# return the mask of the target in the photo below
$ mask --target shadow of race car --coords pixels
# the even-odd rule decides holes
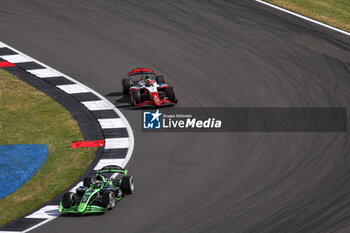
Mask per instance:
[[[59,206],[59,212],[66,214],[82,214],[103,213],[110,209],[114,208],[117,201],[121,200],[126,195],[134,193],[134,184],[132,176],[126,176],[128,171],[118,166],[110,165],[102,168],[102,169],[95,171],[95,178],[91,177],[86,177],[84,180],[83,185],[76,189],[76,192],[65,192]]]
[[[165,105],[175,105],[178,101],[174,88],[166,84],[165,80],[164,75],[155,76],[157,75],[154,71],[147,68],[136,68],[128,73],[128,78],[122,79],[123,94],[130,96],[132,106],[140,107],[143,106],[153,106],[157,107]]]

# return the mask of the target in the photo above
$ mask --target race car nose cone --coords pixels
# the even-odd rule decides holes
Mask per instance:
[[[86,205],[84,204],[80,204],[77,209],[78,214],[79,213],[83,213],[85,211],[86,207]]]
[[[154,93],[152,94],[153,98],[153,102],[155,106],[160,106],[161,105],[161,101],[160,101],[158,93]]]

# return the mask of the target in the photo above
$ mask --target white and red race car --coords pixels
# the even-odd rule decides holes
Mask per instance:
[[[146,68],[136,68],[128,73],[128,78],[122,79],[123,94],[131,96],[131,104],[138,107],[145,106],[153,106],[157,107],[165,105],[174,105],[179,101],[176,95],[173,87],[167,85],[165,81],[164,75],[155,76],[157,75],[153,70]]]

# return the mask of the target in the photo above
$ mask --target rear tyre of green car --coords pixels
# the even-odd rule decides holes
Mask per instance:
[[[85,179],[84,177],[83,186],[84,186],[89,188],[92,183],[93,185],[93,178],[91,177],[86,177]]]
[[[124,176],[122,179],[121,184],[121,188],[123,192],[123,193],[128,194],[132,194],[134,191],[134,185],[133,176]]]

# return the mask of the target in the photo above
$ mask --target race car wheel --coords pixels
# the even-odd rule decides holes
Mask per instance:
[[[141,98],[140,91],[138,90],[133,90],[132,94],[131,103],[134,107],[135,106],[139,103],[141,102]]]
[[[75,203],[76,199],[77,198],[75,193],[71,192],[68,192],[64,193],[62,201],[62,205],[64,208],[68,208],[72,207]]]
[[[87,189],[87,187],[80,187],[76,189],[76,194],[79,196],[83,196],[85,192]]]
[[[122,179],[121,184],[121,188],[123,192],[123,193],[128,194],[132,194],[134,191],[134,184],[133,177],[131,176],[124,176]]]
[[[123,79],[122,81],[123,93],[124,95],[128,95],[129,94],[129,90],[132,85],[131,80],[129,79]]]
[[[159,75],[161,76],[156,76],[155,81],[156,79],[157,84],[161,84],[159,83],[165,84],[166,82],[165,83],[165,79],[164,75]]]
[[[175,92],[173,87],[168,87],[166,93],[166,94],[168,98],[168,100],[172,101],[176,101],[177,100]]]
[[[102,203],[105,208],[109,209],[113,209],[115,206],[115,196],[113,192],[111,191],[107,191],[103,193],[102,198]]]
[[[93,185],[93,181],[94,182],[92,177],[86,177],[85,179],[84,177],[83,186],[84,186],[89,188],[92,183]]]

